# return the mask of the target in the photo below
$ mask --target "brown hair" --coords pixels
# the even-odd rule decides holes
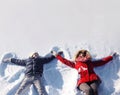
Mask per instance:
[[[90,58],[91,60],[91,56],[90,53],[86,50],[82,49],[84,50],[79,50],[75,55],[74,59],[75,61],[76,57],[77,59],[80,54],[84,54],[86,56],[87,54]]]

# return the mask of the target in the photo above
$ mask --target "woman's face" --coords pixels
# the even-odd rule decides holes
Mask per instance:
[[[86,56],[84,55],[81,53],[81,55],[80,53],[78,57],[82,57],[81,58]]]
[[[79,55],[79,56],[84,57],[85,57],[87,52],[85,50],[83,53],[82,51]]]
[[[91,57],[88,52],[89,51],[83,50],[85,51],[80,51],[76,59],[76,61],[86,62],[91,59]]]
[[[87,53],[87,51],[81,51],[78,56],[79,57],[86,57]]]

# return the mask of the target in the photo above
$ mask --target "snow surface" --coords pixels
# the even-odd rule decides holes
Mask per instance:
[[[64,57],[69,58],[67,59],[73,60],[74,55],[78,49],[88,49],[94,58],[97,59],[107,56],[116,50],[120,55],[120,0],[0,0],[0,54],[1,62],[3,56],[7,53],[12,53],[8,55],[15,57],[15,53],[18,58],[24,58],[28,57],[29,53],[34,51],[38,51],[40,55],[44,55],[48,52],[55,46],[57,46],[64,51]],[[76,70],[70,68],[62,64],[59,61],[55,60],[50,63],[44,66],[44,80],[46,89],[49,95],[80,95],[76,89],[77,74]],[[120,95],[120,84],[119,86],[120,80],[120,58],[118,57],[104,66],[95,69],[101,78],[103,82],[100,86],[99,91],[100,95]],[[25,68],[23,67],[17,66],[10,63],[6,64],[2,64],[0,61],[0,95],[13,95],[18,87],[24,76],[24,72]],[[35,91],[33,85],[28,91],[28,95],[35,95]]]
[[[82,95],[81,92],[76,89],[76,84],[78,76],[77,71],[63,64],[59,61],[55,59],[56,60],[54,60],[48,64],[47,63],[44,67],[43,80],[48,95]],[[120,84],[119,86],[120,78],[120,57],[118,56],[117,58],[112,60],[112,61],[105,65],[97,68],[95,70],[97,74],[101,77],[102,81],[102,82],[99,88],[99,95],[120,95]],[[4,65],[1,61],[0,68],[0,95],[14,95],[14,94],[18,87],[24,76],[24,72],[25,68],[20,66],[16,66],[15,64],[9,63],[4,63]],[[94,60],[95,59],[99,59],[106,56],[110,55],[113,51],[114,52],[113,50],[107,47],[99,46],[100,47],[89,46],[91,45],[84,43],[86,44],[79,44],[75,46],[68,45],[64,47],[53,47],[53,49],[58,51],[61,50],[64,52],[64,57],[72,61],[77,50],[84,49],[82,48],[89,50]],[[36,91],[32,85],[31,84],[30,90],[29,88],[26,94],[27,95],[37,95]],[[10,54],[14,57],[16,57],[14,53],[8,53]],[[4,55],[3,56],[4,58]]]

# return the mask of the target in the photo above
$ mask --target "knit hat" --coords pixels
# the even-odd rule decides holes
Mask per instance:
[[[29,57],[31,57],[35,54],[38,54],[38,52],[31,52],[29,55]]]

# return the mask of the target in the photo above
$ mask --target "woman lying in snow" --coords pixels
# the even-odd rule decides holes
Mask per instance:
[[[101,82],[100,78],[99,77],[94,71],[94,67],[96,67],[101,66],[107,63],[113,59],[114,56],[115,58],[117,54],[115,53],[111,55],[101,59],[100,60],[92,61],[92,58],[90,54],[87,50],[81,50],[77,52],[75,56],[75,61],[73,62],[64,58],[56,52],[54,51],[51,52],[55,57],[63,63],[71,67],[76,69],[77,70],[79,75],[80,75],[80,79],[79,77],[77,84],[78,89],[84,92],[85,94],[86,95],[98,95],[98,87]]]

